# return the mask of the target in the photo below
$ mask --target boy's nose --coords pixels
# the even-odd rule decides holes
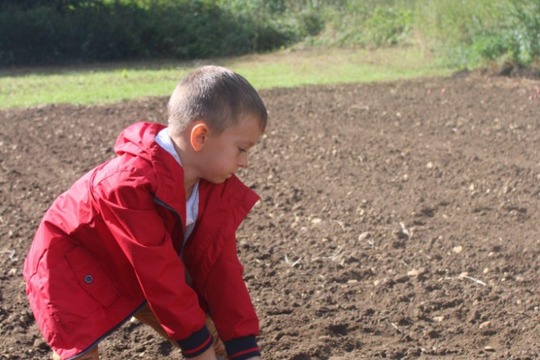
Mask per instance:
[[[243,156],[240,156],[238,163],[238,167],[243,168],[247,168],[248,164],[248,161],[247,154]]]

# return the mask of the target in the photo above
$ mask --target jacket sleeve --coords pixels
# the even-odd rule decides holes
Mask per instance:
[[[198,298],[193,290],[185,281],[185,269],[174,247],[170,234],[166,231],[163,221],[156,210],[151,189],[147,183],[135,181],[132,177],[119,175],[115,180],[108,179],[100,182],[97,188],[95,200],[109,229],[131,264],[147,301],[164,329],[170,337],[176,340],[183,351],[184,356],[189,358],[200,354],[212,345],[212,337],[204,324],[206,315],[199,305]]]
[[[255,356],[260,356],[260,351],[255,338],[259,333],[259,322],[243,277],[243,268],[237,256],[236,247],[236,240],[233,235],[225,244],[222,255],[209,274],[205,287],[205,296],[211,316],[215,324],[219,334],[225,345],[230,359],[240,360]]]

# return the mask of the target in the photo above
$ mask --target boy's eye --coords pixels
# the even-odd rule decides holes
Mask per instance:
[[[239,146],[239,151],[242,152],[246,152],[247,150],[243,148],[240,148]]]

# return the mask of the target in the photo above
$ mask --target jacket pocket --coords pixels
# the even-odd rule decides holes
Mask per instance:
[[[58,241],[55,246],[51,246],[41,254],[37,263],[36,271],[28,278],[27,293],[32,310],[43,334],[49,343],[54,343],[61,347],[64,339],[71,338],[77,334],[77,329],[88,319],[93,317],[99,312],[106,312],[106,307],[115,302],[119,296],[115,286],[90,253],[85,249],[79,246],[69,245],[62,241]]]
[[[81,247],[75,247],[66,254],[67,260],[80,287],[91,297],[100,304],[107,307],[114,303],[118,298],[118,294],[112,282],[106,273],[102,269],[91,254],[85,249]]]

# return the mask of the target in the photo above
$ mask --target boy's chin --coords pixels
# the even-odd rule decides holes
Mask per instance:
[[[213,179],[205,179],[208,181],[213,184],[221,184],[227,181],[232,175],[229,175],[229,176],[221,178]]]

